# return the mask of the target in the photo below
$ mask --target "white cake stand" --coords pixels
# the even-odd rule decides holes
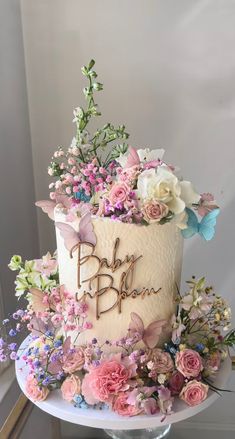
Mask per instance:
[[[153,416],[141,415],[127,418],[118,415],[108,410],[85,409],[77,408],[62,399],[61,394],[59,390],[55,390],[49,394],[48,398],[42,402],[32,402],[41,409],[49,414],[68,422],[85,426],[104,429],[107,434],[114,439],[159,439],[165,437],[170,430],[172,424],[186,419],[195,415],[209,407],[220,395],[210,390],[207,399],[199,405],[191,408],[182,401],[178,399],[174,401],[174,413],[167,415],[164,420],[162,415],[151,415]],[[218,388],[226,388],[226,384],[231,371],[231,361],[229,357],[223,362],[214,384]],[[16,376],[20,387],[23,393],[25,393],[25,384],[27,373],[27,368],[23,360],[19,359],[16,363]],[[22,350],[26,349],[30,341],[30,336],[24,340],[20,347],[21,356]]]

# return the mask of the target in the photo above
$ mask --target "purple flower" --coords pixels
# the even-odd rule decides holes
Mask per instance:
[[[0,362],[5,362],[7,360],[7,356],[5,354],[1,354],[0,357]]]
[[[6,344],[6,342],[2,339],[4,338],[0,338],[0,349],[2,349]]]
[[[19,357],[18,357],[17,353],[13,351],[12,353],[11,351],[10,358],[12,360],[18,360]]]
[[[5,324],[9,323],[9,319],[4,319],[2,323],[3,325],[7,325]]]
[[[16,312],[12,314],[12,316],[14,320],[18,320],[20,316],[19,316],[17,312]]]
[[[9,336],[13,337],[17,335],[17,332],[13,329],[12,328],[9,332]]]
[[[18,350],[17,349],[17,344],[15,343],[10,343],[8,346],[8,348],[12,351]]]

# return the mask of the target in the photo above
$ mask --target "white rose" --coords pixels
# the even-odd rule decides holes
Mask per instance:
[[[200,195],[197,193],[195,191],[190,181],[183,181],[181,183],[180,181],[181,191],[181,197],[184,202],[185,202],[186,206],[192,206],[192,204],[197,203],[198,203],[200,199]]]
[[[152,169],[144,171],[138,178],[138,185],[137,185],[139,196],[144,199],[155,199],[167,205],[170,211],[176,214],[183,212],[185,208],[185,202],[181,198],[181,185],[179,181],[175,175],[170,171],[164,168],[160,167],[156,171]]]

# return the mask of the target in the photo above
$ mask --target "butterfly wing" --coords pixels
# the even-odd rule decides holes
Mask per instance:
[[[199,225],[197,217],[193,210],[192,210],[188,208],[185,209],[188,216],[187,224],[187,228],[181,230],[183,237],[187,239],[190,238],[197,233],[198,233],[199,229]]]
[[[37,201],[35,204],[36,206],[41,208],[45,214],[46,213],[47,213],[49,218],[53,220],[54,220],[54,209],[56,205],[56,202],[51,200],[40,200],[42,201]]]
[[[67,195],[59,194],[61,195],[56,195],[56,204],[62,204],[65,209],[70,209],[72,206],[72,201]]]
[[[44,297],[44,293],[40,290],[36,288],[31,288],[30,291],[30,304],[33,311],[37,313],[38,312],[43,312],[47,310],[48,309],[48,305],[44,303],[43,302]]]
[[[137,313],[133,312],[129,315],[131,316],[131,321],[129,325],[129,329],[130,335],[133,335],[137,333],[141,335],[141,337],[143,336],[144,332],[144,326],[143,322],[141,318]]]
[[[208,213],[207,215],[203,217],[200,224],[199,225],[199,234],[207,241],[211,240],[214,236],[215,232],[216,219],[221,209],[217,208]]]
[[[151,349],[155,347],[159,340],[159,338],[162,332],[163,327],[167,324],[167,320],[163,319],[161,320],[152,322],[145,330],[144,332],[143,341],[147,347]]]
[[[129,151],[128,149],[129,154],[127,158],[127,162],[126,163],[125,168],[128,168],[133,166],[138,165],[140,164],[140,160],[136,149],[132,147],[129,147]]]
[[[74,247],[79,241],[79,235],[73,228],[73,227],[67,224],[61,222],[57,222],[55,223],[56,227],[60,230],[60,233],[62,237],[64,240],[64,244],[67,250],[70,251],[72,247]]]
[[[86,242],[90,243],[94,245],[96,244],[96,235],[95,235],[91,219],[91,215],[90,212],[87,212],[81,217],[79,225],[79,237],[81,242]]]

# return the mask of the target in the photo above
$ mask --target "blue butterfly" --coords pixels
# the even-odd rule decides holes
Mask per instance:
[[[186,207],[186,212],[188,216],[187,226],[189,226],[185,229],[181,230],[181,232],[184,238],[190,238],[193,236],[197,233],[207,241],[211,240],[214,236],[215,232],[216,219],[220,211],[220,209],[218,208],[213,210],[206,215],[202,218],[201,222],[199,222],[197,217],[195,213],[190,209]]]

